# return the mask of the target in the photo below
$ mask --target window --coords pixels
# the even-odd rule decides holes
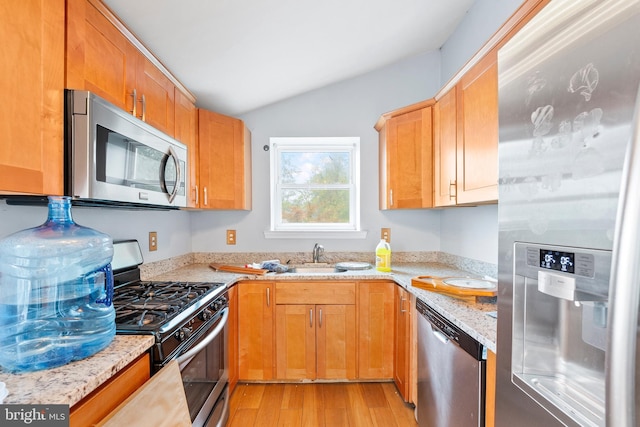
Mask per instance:
[[[360,231],[359,204],[359,155],[360,137],[293,137],[289,138],[271,138],[271,232],[331,232]]]

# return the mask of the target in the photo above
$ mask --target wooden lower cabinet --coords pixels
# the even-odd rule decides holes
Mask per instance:
[[[69,421],[71,427],[81,427],[93,425],[100,421],[110,413],[151,378],[150,377],[150,361],[149,354],[145,353],[115,375],[105,383],[71,408]]]
[[[356,379],[355,314],[355,305],[288,305],[276,305],[276,373],[277,379],[297,380],[302,379]]]
[[[495,404],[496,382],[496,354],[491,351],[487,351],[486,372],[485,407],[485,427],[493,427],[495,424]]]
[[[274,378],[274,309],[275,305],[274,282],[256,281],[243,281],[238,284],[238,342],[239,380],[270,380]]]
[[[359,324],[358,343],[358,378],[363,379],[393,379],[394,349],[394,293],[395,283],[391,281],[364,281],[358,283],[358,320]]]
[[[395,305],[394,309],[395,313],[394,318],[395,331],[394,348],[394,364],[393,377],[397,388],[400,394],[405,401],[410,401],[410,377],[411,334],[411,323],[412,313],[411,296],[409,292],[400,286],[395,285]]]
[[[227,333],[228,357],[227,361],[228,365],[229,381],[229,392],[232,393],[239,379],[238,364],[238,298],[237,294],[238,286],[232,286],[228,291],[229,315]]]
[[[356,284],[352,282],[280,282],[276,284],[276,379],[356,379]]]

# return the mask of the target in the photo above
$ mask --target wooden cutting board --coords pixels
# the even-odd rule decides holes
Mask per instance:
[[[263,275],[270,271],[265,269],[258,269],[246,267],[239,266],[227,265],[216,263],[210,263],[209,267],[217,271],[222,271],[242,274],[246,274]]]
[[[441,293],[460,298],[467,299],[477,300],[478,297],[495,297],[497,294],[497,283],[481,279],[473,279],[457,277],[416,276],[412,280],[412,286],[429,291]],[[471,286],[476,282],[482,287],[471,287],[457,286],[444,282],[449,281],[455,282],[458,281],[463,282],[467,281]]]

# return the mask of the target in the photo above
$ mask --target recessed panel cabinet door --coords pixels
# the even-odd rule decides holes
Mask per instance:
[[[317,344],[317,378],[324,379],[356,379],[356,310],[355,305],[321,305],[316,307],[317,315],[316,340]]]
[[[0,62],[0,92],[4,98],[0,105],[0,132],[2,139],[0,146],[0,193],[20,193],[62,195],[63,191],[63,139],[64,40],[65,6],[64,0],[35,0],[31,1],[0,1],[0,34],[2,58]]]
[[[456,191],[457,187],[456,166],[457,126],[456,95],[456,87],[454,87],[436,102],[434,112],[434,206],[452,206],[456,204]]]
[[[293,380],[308,379],[316,379],[316,322],[314,305],[302,305],[286,304],[288,305],[276,305],[276,378]]]
[[[241,120],[206,110],[198,109],[198,134],[200,202],[198,207],[207,209],[251,210],[251,144],[250,133]]]
[[[136,86],[138,89],[138,116],[145,122],[171,136],[175,135],[175,86],[168,78],[143,55],[139,53],[137,67]]]
[[[273,379],[274,357],[274,315],[275,299],[273,282],[253,281],[246,281],[238,284],[238,336],[239,380],[268,380]]]
[[[67,11],[66,87],[70,89],[88,90],[105,99],[120,108],[133,114],[135,109],[136,116],[140,116],[141,112],[138,101],[140,95],[137,90],[134,97],[136,86],[136,71],[140,54],[130,42],[102,12],[102,8],[98,8],[88,0],[67,0]]]
[[[463,76],[459,84],[458,97],[458,120],[460,124],[457,139],[458,143],[457,152],[457,204],[482,203],[496,201],[498,197],[498,97],[497,55],[494,49]]]
[[[391,379],[393,375],[394,348],[393,344],[395,336],[394,329],[394,282],[381,281],[383,282],[359,282],[358,313],[359,332],[358,337],[358,375],[360,379]]]

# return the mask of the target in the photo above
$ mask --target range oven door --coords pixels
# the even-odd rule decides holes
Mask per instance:
[[[192,338],[192,342],[177,358],[180,368],[191,419],[194,426],[224,426],[228,418],[228,377],[227,322],[230,308],[226,307],[213,316],[207,328],[203,328],[203,332]]]

